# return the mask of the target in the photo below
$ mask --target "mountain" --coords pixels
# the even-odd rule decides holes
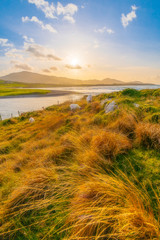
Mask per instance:
[[[134,82],[124,82],[119,80],[107,78],[102,80],[95,80],[97,79],[91,80],[83,80],[73,79],[62,77],[51,76],[35,73],[25,71],[21,71],[23,72],[12,73],[8,75],[0,77],[0,79],[7,81],[17,82],[33,84],[45,84],[61,86],[68,86],[87,85],[133,85],[140,85],[145,83],[143,83],[138,81]]]

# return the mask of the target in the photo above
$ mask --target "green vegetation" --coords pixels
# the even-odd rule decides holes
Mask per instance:
[[[49,90],[33,89],[23,89],[25,88],[33,87],[31,86],[26,84],[18,83],[14,83],[6,82],[2,80],[0,80],[0,97],[11,96],[23,95],[36,94],[46,94],[50,92]]]
[[[128,89],[121,92],[100,95],[93,98],[93,102],[88,105],[85,98],[77,102],[82,108],[73,112],[69,108],[69,102],[56,106],[52,106],[42,111],[31,112],[19,117],[0,122],[0,194],[1,202],[0,215],[1,219],[0,234],[1,239],[32,240],[50,239],[59,240],[83,239],[90,240],[160,240],[160,234],[160,146],[160,127],[159,123],[160,103],[160,90],[145,90],[139,91]],[[104,107],[100,102],[106,98],[117,103],[118,109],[105,115]],[[29,122],[31,115],[35,120],[34,124]]]

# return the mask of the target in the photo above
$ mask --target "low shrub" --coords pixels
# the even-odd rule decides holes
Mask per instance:
[[[141,96],[141,92],[135,89],[131,89],[129,88],[124,90],[120,93],[124,96],[136,97],[140,97]]]
[[[16,124],[17,123],[17,119],[9,118],[11,119],[7,119],[2,121],[2,125],[4,126],[12,124]]]

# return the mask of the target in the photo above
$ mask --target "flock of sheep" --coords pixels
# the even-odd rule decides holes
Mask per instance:
[[[106,114],[116,109],[117,107],[118,109],[117,103],[116,105],[115,101],[113,101],[108,104],[107,102],[111,100],[112,99],[106,99],[101,101],[101,105],[104,105],[106,103],[105,107],[104,109]],[[70,110],[73,111],[80,109],[82,108],[77,104],[70,104]],[[92,101],[92,95],[88,95],[86,99],[87,101],[87,103],[91,103]],[[35,121],[35,120],[32,116],[29,120],[30,123],[34,123]]]

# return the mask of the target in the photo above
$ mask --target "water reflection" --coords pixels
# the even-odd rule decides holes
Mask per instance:
[[[37,110],[41,110],[43,107],[45,108],[52,105],[60,104],[66,101],[74,101],[79,99],[83,96],[80,94],[70,95],[51,97],[40,97],[14,98],[10,98],[0,99],[0,113],[2,117],[2,119],[6,119],[11,117],[11,115],[15,117],[18,116],[18,110],[20,113],[25,112]]]

